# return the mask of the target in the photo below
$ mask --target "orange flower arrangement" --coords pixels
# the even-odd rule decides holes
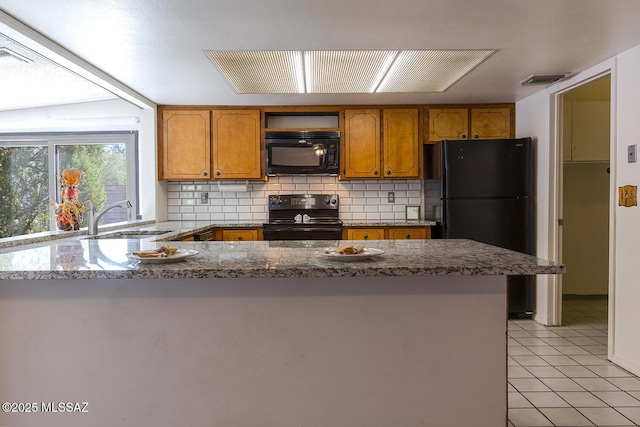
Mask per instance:
[[[79,183],[82,173],[79,169],[74,168],[70,168],[62,171],[61,175],[57,177],[58,186],[60,187],[60,194],[62,202],[52,206],[56,215],[56,222],[59,229],[65,231],[78,230],[82,222],[84,209],[84,204],[78,200],[79,190]]]

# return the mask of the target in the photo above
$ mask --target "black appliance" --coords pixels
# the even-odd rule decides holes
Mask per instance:
[[[266,168],[267,175],[297,175],[304,174],[337,175],[339,171],[339,159],[340,133],[336,131],[266,131],[265,136]]]
[[[340,240],[342,235],[342,222],[339,218],[339,198],[337,194],[328,195],[312,194],[302,195],[269,195],[268,200],[268,222],[263,225],[263,240]]]
[[[433,215],[441,224],[440,236],[448,239],[463,238],[470,239],[535,256],[535,209],[533,148],[531,138],[505,140],[445,141],[425,148],[425,206],[428,216]],[[531,317],[535,308],[535,276],[510,276],[508,280],[508,310],[510,317]]]

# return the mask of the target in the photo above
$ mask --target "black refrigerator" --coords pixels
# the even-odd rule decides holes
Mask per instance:
[[[531,138],[503,140],[447,141],[425,147],[425,205],[427,217],[433,216],[441,224],[440,233],[442,238],[453,239],[461,238],[474,240],[531,255],[535,255],[535,214],[533,146]],[[508,281],[508,311],[510,317],[531,317],[535,308],[535,276],[509,276]]]

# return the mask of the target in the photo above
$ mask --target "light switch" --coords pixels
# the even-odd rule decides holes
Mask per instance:
[[[619,206],[630,207],[637,206],[637,186],[627,185],[619,187]]]
[[[637,144],[633,144],[635,145],[629,145],[628,148],[628,163],[633,163],[637,162]]]

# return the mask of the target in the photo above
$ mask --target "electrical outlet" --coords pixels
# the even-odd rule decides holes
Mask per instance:
[[[628,163],[633,163],[637,162],[637,144],[633,144],[635,145],[629,145],[628,148]]]
[[[388,192],[388,203],[395,203],[395,193],[393,192]]]
[[[204,192],[201,194],[200,200],[201,204],[208,204],[208,193]]]

